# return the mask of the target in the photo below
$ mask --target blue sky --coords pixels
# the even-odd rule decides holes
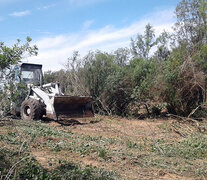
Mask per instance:
[[[175,21],[174,12],[176,5],[181,1],[177,0],[95,0],[0,0],[0,40],[8,44],[14,43],[16,39],[24,40],[28,35],[33,39],[33,43],[38,45],[39,51],[39,56],[25,59],[23,61],[43,64],[45,70],[56,70],[63,68],[63,64],[67,61],[67,57],[71,57],[73,50],[78,50],[83,55],[89,51],[98,49],[110,52],[117,49],[119,47],[129,47],[131,37],[135,37],[135,35],[144,31],[144,27],[147,23],[151,23],[154,27],[155,31],[157,35],[164,30],[171,31],[171,27]]]

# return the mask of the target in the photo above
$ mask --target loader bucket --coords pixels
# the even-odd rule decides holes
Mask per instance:
[[[57,120],[60,116],[60,118],[80,118],[89,117],[93,117],[94,115],[92,108],[93,99],[90,97],[72,96],[55,96],[54,99],[54,109],[56,114]]]

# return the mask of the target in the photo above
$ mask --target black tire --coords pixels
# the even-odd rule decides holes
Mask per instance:
[[[43,107],[41,103],[37,100],[33,99],[28,99],[24,101],[23,102],[21,106],[21,118],[24,120],[40,120],[42,118],[43,114]]]

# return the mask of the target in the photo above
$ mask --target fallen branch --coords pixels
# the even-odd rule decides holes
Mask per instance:
[[[180,116],[172,114],[167,114],[168,117],[173,117],[177,119],[179,121],[186,122],[190,122],[190,121],[196,124],[197,128],[198,127],[200,126],[197,120],[191,118],[185,117]]]
[[[7,174],[5,178],[5,180],[9,180],[10,178],[10,177],[14,171],[17,165],[23,161],[29,158],[30,157],[32,156],[28,156],[23,158],[17,162],[10,168],[8,173]]]
[[[191,112],[188,116],[189,119],[201,106],[200,104],[199,106],[192,110]]]

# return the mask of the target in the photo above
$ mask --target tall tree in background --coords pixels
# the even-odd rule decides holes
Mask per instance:
[[[203,43],[207,43],[207,0],[183,0],[177,5],[175,13],[177,18],[177,21],[174,30],[176,31],[175,35],[176,41],[181,45],[186,44],[191,50],[194,45],[199,45]]]
[[[135,39],[131,39],[131,48],[133,56],[136,57],[146,59],[150,58],[149,57],[149,55],[151,48],[157,44],[157,42],[155,38],[155,33],[153,27],[149,24],[147,24],[145,28],[144,35],[140,35],[139,33]]]
[[[162,32],[160,36],[157,39],[157,49],[155,53],[154,52],[155,59],[156,57],[159,61],[163,61],[167,60],[170,54],[170,50],[168,46],[169,46],[170,34],[168,32],[164,31],[165,32]]]
[[[130,50],[127,48],[119,48],[115,51],[114,52],[114,61],[116,64],[120,66],[124,66],[128,63],[130,54]]]

